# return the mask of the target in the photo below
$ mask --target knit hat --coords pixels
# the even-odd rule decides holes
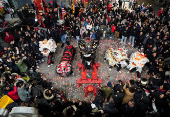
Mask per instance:
[[[107,85],[107,87],[112,87],[112,86],[111,82],[108,82]]]

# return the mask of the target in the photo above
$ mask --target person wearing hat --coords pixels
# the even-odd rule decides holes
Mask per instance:
[[[101,87],[101,90],[106,94],[105,98],[105,102],[106,100],[108,102],[110,98],[110,97],[112,94],[112,88],[113,86],[111,82],[108,82],[106,86]]]
[[[19,97],[17,93],[17,87],[15,82],[14,84],[14,88],[13,86],[8,84],[6,87],[6,89],[4,91],[4,95],[8,95],[9,97],[15,101],[19,99]]]

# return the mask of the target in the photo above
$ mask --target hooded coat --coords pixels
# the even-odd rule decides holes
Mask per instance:
[[[10,44],[10,42],[14,40],[14,39],[13,35],[12,35],[7,32],[6,31],[5,41]],[[7,36],[8,33],[9,36]]]
[[[19,87],[17,89],[18,90],[18,95],[21,100],[21,101],[26,101],[26,99],[29,97],[29,94],[31,93],[31,88],[28,89],[28,91],[26,90],[25,86],[24,88]],[[28,93],[27,93],[28,92]]]
[[[19,97],[17,93],[17,86],[14,86],[14,90],[13,91],[9,91],[8,94],[8,96],[14,100],[15,100],[19,99]]]
[[[23,61],[22,59],[19,63],[16,63],[16,64],[19,68],[21,73],[23,73],[27,71],[28,67],[27,66]]]

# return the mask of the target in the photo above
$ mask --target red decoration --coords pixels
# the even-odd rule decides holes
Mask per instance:
[[[96,98],[97,88],[92,85],[87,85],[89,86],[85,87],[85,97],[87,97],[88,93],[94,93],[94,95]]]
[[[92,69],[93,69],[92,72],[92,78],[88,78],[87,80],[87,69],[84,70],[84,65],[82,63],[78,63],[77,65],[79,68],[80,71],[82,68],[81,75],[81,79],[77,79],[77,83],[79,84],[79,88],[81,84],[84,83],[98,83],[98,84],[100,88],[100,83],[103,83],[103,80],[101,78],[97,78],[97,73],[98,67],[101,65],[98,63],[93,64]]]

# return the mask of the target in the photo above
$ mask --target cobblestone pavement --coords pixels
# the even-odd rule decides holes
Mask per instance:
[[[60,45],[58,46],[53,59],[55,63],[50,67],[48,69],[47,62],[41,64],[40,67],[39,71],[43,73],[46,78],[53,83],[54,88],[57,88],[63,91],[68,99],[71,98],[88,101],[94,98],[94,95],[92,94],[88,94],[88,95],[85,99],[84,94],[85,96],[84,91],[85,87],[90,84],[82,84],[79,88],[78,85],[76,82],[77,79],[81,77],[81,74],[79,70],[78,71],[77,63],[81,63],[82,61],[80,57],[78,45],[75,39],[72,38],[71,43],[75,48],[76,49],[76,53],[73,60],[72,65],[73,70],[73,74],[68,77],[61,77],[57,74],[55,70],[61,59],[63,52],[64,48],[61,48]],[[115,83],[120,79],[125,82],[129,80],[130,79],[134,79],[136,78],[136,74],[135,72],[129,73],[127,73],[128,70],[124,68],[122,69],[121,70],[122,73],[118,73],[116,69],[116,68],[109,69],[108,62],[104,60],[104,55],[106,50],[111,47],[116,48],[123,47],[123,46],[128,49],[128,55],[129,57],[131,53],[138,50],[132,48],[130,45],[120,45],[119,40],[115,39],[114,40],[109,38],[110,39],[101,39],[100,42],[99,46],[96,53],[96,62],[100,63],[100,66],[98,72],[98,78],[102,78],[103,80],[103,84],[102,82],[101,86],[107,85],[105,84],[109,81]],[[91,73],[90,69],[87,73],[87,77],[91,77]],[[142,72],[142,77],[146,77],[146,72]],[[100,87],[96,84],[93,84],[93,86],[98,87]],[[44,57],[45,61],[47,61],[47,57]]]

